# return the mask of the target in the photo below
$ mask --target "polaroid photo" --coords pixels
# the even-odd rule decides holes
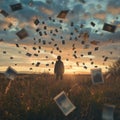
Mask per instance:
[[[8,17],[10,15],[4,10],[0,10],[0,12],[4,17]]]
[[[92,81],[93,84],[97,84],[104,83],[104,81],[101,68],[96,68],[98,69],[91,69],[91,73]]]
[[[87,49],[91,46],[89,44],[85,44],[83,47],[83,49]]]
[[[69,114],[76,108],[69,99],[66,95],[64,91],[63,91],[60,93],[55,97],[54,98],[55,101],[58,106],[66,117],[68,114]]]
[[[24,38],[28,37],[28,33],[27,32],[24,28],[22,29],[15,34],[21,39],[25,39]]]
[[[14,80],[15,79],[17,75],[17,71],[12,68],[13,67],[8,67],[5,73],[4,73],[6,77],[10,79],[10,80]]]
[[[65,19],[65,18],[67,15],[69,11],[70,10],[64,10],[60,12],[57,17],[60,18]]]
[[[114,120],[114,113],[115,105],[111,105],[105,104],[103,108],[102,115],[102,120]]]
[[[114,33],[116,29],[116,27],[117,26],[106,23],[104,23],[103,28],[104,31],[106,31]]]
[[[30,53],[26,53],[26,56],[31,57],[33,55]]]
[[[18,4],[14,4],[10,5],[10,6],[13,12],[14,11],[21,10],[22,8],[22,4],[20,3],[16,3]]]

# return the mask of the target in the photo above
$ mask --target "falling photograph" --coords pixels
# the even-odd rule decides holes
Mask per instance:
[[[120,120],[120,0],[0,0],[0,120]]]

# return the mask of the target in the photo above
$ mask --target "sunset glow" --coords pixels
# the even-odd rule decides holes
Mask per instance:
[[[78,0],[69,0],[69,3],[65,0],[52,0],[52,2],[48,4],[45,0],[32,0],[28,0],[24,1],[16,0],[14,2],[5,0],[0,2],[0,9],[5,11],[9,14],[6,18],[1,11],[0,18],[0,64],[0,71],[3,72],[10,66],[14,68],[17,71],[21,73],[40,73],[45,72],[54,73],[54,66],[57,56],[61,55],[63,61],[65,66],[65,74],[86,74],[90,73],[90,70],[94,68],[102,68],[102,72],[106,72],[111,64],[119,58],[120,58],[120,2],[112,0],[101,0],[103,1],[95,0],[89,0],[91,1],[86,0],[86,3],[83,3]],[[20,1],[23,6],[22,10],[12,11],[9,6],[10,4],[19,3]],[[104,22],[115,26],[116,28],[115,32],[112,32],[103,30]],[[21,39],[15,34],[23,28],[28,32],[28,36],[23,39]],[[69,10],[69,11],[65,18],[57,18],[58,14],[63,10]],[[37,18],[39,21],[39,25],[34,23]],[[27,52],[31,54],[31,56],[26,56]],[[39,61],[40,65],[36,66]],[[36,30],[39,28],[38,33]]]

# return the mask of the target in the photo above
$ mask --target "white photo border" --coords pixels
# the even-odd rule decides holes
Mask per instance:
[[[103,79],[102,69],[100,68],[93,68],[95,69],[91,69],[91,73],[92,83],[95,85],[104,83],[104,77]],[[96,82],[94,81],[94,77],[93,73],[96,72],[99,71],[102,79],[101,80],[100,82]]]
[[[64,91],[60,92],[55,98],[54,96],[54,100],[58,106],[64,114],[66,116],[69,114],[76,108],[74,104],[73,106],[73,104],[66,95]],[[62,95],[64,95],[67,100],[70,105],[71,103],[72,108],[67,112],[65,113],[62,108],[61,106],[57,101],[57,99]]]

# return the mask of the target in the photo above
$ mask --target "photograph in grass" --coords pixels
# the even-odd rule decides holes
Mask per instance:
[[[102,120],[114,120],[114,111],[115,107],[116,106],[112,105],[105,104],[103,110],[102,116]]]
[[[57,95],[54,99],[56,103],[61,110],[64,114],[66,116],[69,114],[76,108],[69,99],[66,95],[64,91],[63,91]]]
[[[104,81],[101,68],[96,68],[98,69],[91,69],[91,73],[92,81],[93,84],[97,84],[104,83]]]
[[[17,75],[17,71],[12,68],[13,67],[8,67],[4,74],[5,76],[11,80],[14,80],[15,79]]]

